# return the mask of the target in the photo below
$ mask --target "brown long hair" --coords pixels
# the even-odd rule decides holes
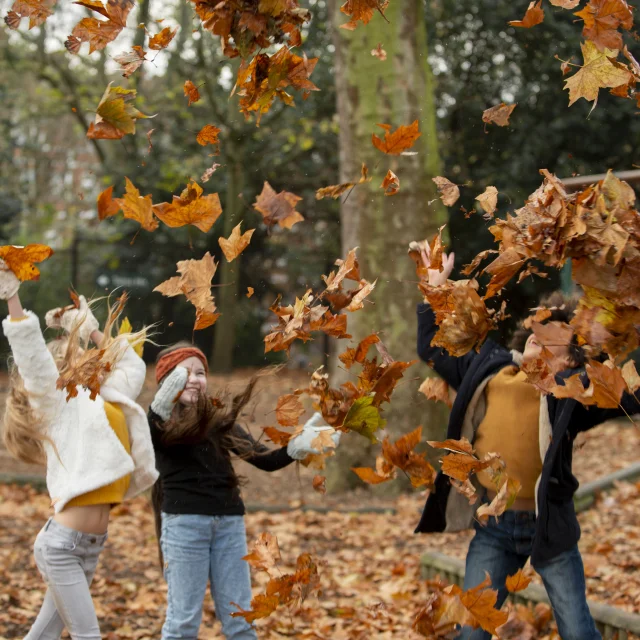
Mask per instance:
[[[180,444],[193,444],[205,442],[211,444],[214,456],[222,456],[230,458],[232,450],[241,458],[251,455],[251,448],[247,440],[234,436],[233,431],[239,416],[251,399],[259,376],[254,376],[241,392],[223,399],[213,398],[206,394],[201,394],[195,404],[187,406],[176,403],[170,418],[162,425],[158,425],[161,430],[160,442],[165,446]],[[161,513],[163,493],[160,477],[152,488],[151,501],[153,510],[160,563],[161,568],[164,563],[160,544],[161,532]],[[182,341],[164,349],[157,354],[156,363],[165,355],[182,348],[193,347],[190,342]],[[237,489],[242,483],[242,478],[233,471],[231,486]],[[160,387],[170,373],[169,371],[159,383]]]
[[[30,401],[29,394],[15,364],[10,361],[10,370],[9,393],[6,401],[2,435],[4,446],[13,457],[26,463],[43,465],[47,463],[44,444],[48,442],[60,457],[47,433],[47,424],[43,416],[34,409]],[[104,337],[98,348],[105,350],[105,359],[116,363],[127,349],[127,342],[134,347],[145,342],[147,335],[146,328],[138,332],[113,335],[116,324],[123,310],[126,297],[108,305],[108,315],[103,332]],[[61,375],[72,369],[82,354],[82,347],[78,336],[79,324],[70,334],[50,341],[47,346]],[[98,301],[91,301],[92,306]]]
[[[559,291],[556,291],[541,299],[539,306],[549,308],[552,315],[544,322],[561,322],[569,324],[576,310],[579,300],[579,295],[567,295]],[[533,331],[524,327],[524,319],[513,333],[509,347],[519,352],[523,352],[527,341]],[[573,333],[568,349],[570,358],[572,363],[572,367],[577,368],[584,366],[586,359],[586,355],[584,350],[578,343],[577,335]]]

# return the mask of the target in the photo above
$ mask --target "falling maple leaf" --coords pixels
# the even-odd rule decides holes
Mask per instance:
[[[179,28],[172,29],[169,27],[164,27],[161,31],[150,38],[148,45],[151,50],[161,50],[166,48],[171,42],[175,36]]]
[[[379,408],[374,405],[374,400],[372,396],[365,396],[354,401],[345,417],[342,428],[347,431],[353,431],[363,436],[375,444],[377,440],[375,433],[386,425],[386,420],[382,419]]]
[[[44,24],[48,17],[52,15],[56,0],[14,0],[12,7],[5,18],[5,22],[9,28],[16,30],[23,18],[29,17],[29,30],[37,26]]]
[[[143,63],[146,59],[146,53],[141,46],[132,46],[132,51],[114,57],[114,60],[121,65],[121,69],[125,78],[129,78]]]
[[[496,187],[492,186],[488,186],[482,194],[478,195],[475,199],[480,205],[485,212],[485,219],[491,219],[496,210],[498,193]]]
[[[426,441],[430,446],[437,449],[442,449],[457,453],[461,453],[471,455],[473,454],[473,447],[467,438],[463,437],[459,440],[449,439],[442,441]]]
[[[139,191],[127,177],[125,177],[126,188],[124,197],[113,199],[113,200],[123,212],[124,217],[135,221],[139,223],[143,229],[152,232],[159,226],[158,220],[154,217],[154,213],[151,195],[141,196]],[[107,202],[105,203],[106,211],[109,212],[114,207],[108,201],[106,197]]]
[[[208,182],[209,180],[215,172],[221,165],[217,163],[214,163],[211,167],[206,170],[201,177],[201,180],[204,184],[204,182]]]
[[[496,634],[498,627],[507,622],[508,618],[508,613],[499,610],[495,608],[498,596],[498,591],[489,588],[491,585],[491,578],[487,572],[485,581],[479,585],[463,593],[459,587],[454,591],[459,591],[460,600],[482,629],[492,634]]]
[[[533,573],[524,569],[520,569],[513,575],[507,576],[505,586],[509,593],[516,593],[527,588],[533,579]]]
[[[493,516],[497,519],[507,510],[512,506],[521,488],[520,482],[513,478],[503,475],[503,481],[500,489],[489,505],[481,505],[476,512],[476,517],[481,524],[486,523],[489,517]]]
[[[566,9],[571,9],[575,8],[579,4],[581,0],[550,0],[550,2],[553,6],[557,6]]]
[[[303,414],[305,410],[297,395],[293,394],[287,394],[278,398],[276,410],[276,418],[279,424],[283,426],[294,426],[298,425],[299,417]]]
[[[269,572],[269,570],[274,568],[281,559],[281,553],[278,544],[277,538],[271,534],[267,533],[261,533],[254,544],[249,554],[243,557],[243,560],[247,561],[249,565],[255,569]]]
[[[196,140],[201,146],[214,145],[214,155],[220,155],[218,134],[221,132],[221,129],[213,125],[208,124],[203,127],[197,135]]]
[[[326,487],[326,477],[321,475],[315,475],[312,481],[312,486],[315,491],[325,496],[327,490]]]
[[[384,196],[390,196],[394,195],[399,191],[400,185],[399,180],[396,174],[389,169],[381,185],[384,190]]]
[[[285,432],[275,427],[270,426],[262,428],[264,433],[271,441],[280,446],[286,446],[291,438],[294,437],[294,433]]]
[[[200,94],[198,88],[191,80],[186,80],[184,84],[184,94],[188,99],[188,108],[192,104],[200,100]]]
[[[429,400],[439,401],[444,403],[451,408],[452,404],[449,394],[449,386],[443,379],[432,377],[430,377],[425,379],[419,388],[419,392],[424,394]]]
[[[155,129],[150,129],[146,134],[148,142],[148,151],[147,149],[148,154],[150,154],[152,150],[153,146],[151,139],[152,134],[154,133]]]
[[[217,265],[208,251],[200,260],[191,259],[177,262],[177,270],[180,275],[170,278],[153,289],[168,297],[183,295],[196,307],[196,322],[193,330],[201,330],[215,323],[220,314],[216,313],[216,309],[211,290],[211,282],[216,270]]]
[[[542,0],[538,0],[537,2],[531,1],[522,20],[510,21],[509,24],[510,26],[526,28],[530,28],[543,22],[544,18],[544,11],[542,8]]]
[[[625,0],[592,0],[580,11],[574,13],[585,21],[582,34],[587,41],[591,42],[601,51],[607,49],[616,51],[623,48],[622,34],[618,31],[619,27],[629,31],[634,25],[632,11]]]
[[[635,393],[640,387],[640,376],[637,371],[635,364],[633,360],[628,360],[621,369],[621,374],[625,381],[627,388],[630,393]]]
[[[387,55],[386,51],[382,48],[382,44],[380,43],[379,43],[376,48],[372,49],[371,51],[371,55],[377,58],[382,61],[384,61],[387,59]]]
[[[446,178],[439,176],[432,178],[432,179],[441,195],[442,202],[447,206],[452,206],[460,198],[460,192],[458,186],[450,181]]]
[[[628,84],[632,80],[633,76],[627,68],[614,61],[618,52],[605,48],[601,52],[593,41],[589,40],[580,44],[585,64],[573,75],[565,80],[565,89],[569,89],[569,107],[582,97],[588,101],[594,101],[594,108],[598,97],[599,89],[604,88],[613,88]]]
[[[61,373],[56,384],[57,389],[67,391],[67,402],[78,395],[77,387],[81,386],[90,391],[90,399],[95,400],[100,390],[101,385],[104,379],[112,370],[114,363],[105,358],[105,350],[93,348],[81,353],[75,362]]]
[[[509,125],[509,119],[513,111],[517,105],[517,103],[508,105],[504,103],[501,103],[483,111],[482,121],[486,123],[492,123],[503,127]]]
[[[251,298],[254,293],[254,289],[251,287],[247,287],[247,295],[246,293],[247,298]]]
[[[91,139],[122,139],[125,135],[135,133],[136,120],[149,117],[130,104],[136,97],[138,93],[134,90],[129,90],[118,86],[114,87],[109,83],[97,107],[95,122],[91,123],[86,135]]]
[[[351,30],[355,30],[360,20],[364,25],[368,24],[376,10],[384,17],[384,10],[388,7],[389,0],[348,0],[340,7],[340,11],[352,19],[347,23],[341,24],[340,28]]]
[[[5,262],[8,267],[20,281],[37,281],[41,273],[34,263],[39,263],[49,258],[54,252],[50,247],[40,244],[30,244],[25,246],[6,245],[0,247],[0,258]]]
[[[374,146],[385,154],[394,155],[398,155],[411,148],[422,133],[418,131],[419,124],[417,119],[410,125],[400,125],[393,133],[391,132],[392,126],[388,124],[378,124],[378,126],[385,130],[384,140],[372,133],[372,142]]]
[[[270,616],[277,608],[280,603],[278,596],[271,596],[264,594],[259,594],[251,599],[251,609],[247,611],[243,609],[235,603],[230,602],[240,610],[229,614],[233,617],[243,617],[249,625],[256,620]]]
[[[357,347],[348,349],[338,357],[348,370],[356,363],[363,363],[367,355],[369,348],[379,341],[379,336],[376,334],[371,334],[359,342]]]
[[[180,196],[173,196],[172,203],[161,203],[153,206],[153,213],[169,227],[176,228],[188,225],[193,225],[204,233],[208,232],[220,216],[222,212],[219,196],[215,193],[203,195],[203,189],[196,182],[191,181],[182,192]]]
[[[76,25],[65,42],[65,46],[70,53],[78,54],[83,42],[89,42],[89,53],[103,49],[111,42],[116,39],[125,27],[128,15],[134,6],[134,0],[107,0],[106,5],[98,0],[82,0],[75,3],[99,14],[108,20],[99,20],[94,17],[85,17]]]
[[[291,229],[295,224],[304,220],[303,216],[296,210],[297,203],[303,199],[292,193],[286,191],[282,191],[277,194],[265,180],[262,192],[257,198],[253,206],[263,217],[263,221],[267,226],[271,226],[276,223],[282,228]]]
[[[217,240],[228,262],[231,262],[243,252],[249,244],[255,229],[251,229],[240,236],[240,228],[242,223],[239,223],[232,231],[231,236],[227,239],[221,237]]]
[[[113,199],[112,195],[113,191],[113,186],[110,186],[100,193],[97,199],[97,207],[99,219],[102,220],[115,215],[120,211],[121,207],[117,199]]]
[[[320,200],[326,197],[331,197],[336,199],[346,191],[360,184],[371,181],[371,179],[368,175],[368,170],[366,164],[362,162],[361,176],[358,182],[350,182],[333,185],[321,188],[316,191],[316,199]]]
[[[239,108],[248,118],[252,112],[257,114],[256,122],[258,126],[262,115],[268,112],[276,97],[289,107],[294,105],[293,97],[284,90],[289,87],[307,92],[320,90],[309,78],[315,68],[318,58],[307,59],[306,55],[300,56],[292,53],[289,47],[284,46],[271,56],[265,53],[258,54],[249,62],[243,61],[238,71],[237,81],[232,94],[236,91],[240,97]]]

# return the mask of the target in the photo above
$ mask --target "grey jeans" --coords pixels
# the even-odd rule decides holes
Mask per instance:
[[[107,535],[95,535],[82,533],[66,527],[50,519],[39,533],[35,541],[34,552],[36,563],[48,587],[41,610],[25,640],[59,640],[65,626],[73,640],[102,640],[96,613],[90,592],[90,588],[100,553],[104,547]]]

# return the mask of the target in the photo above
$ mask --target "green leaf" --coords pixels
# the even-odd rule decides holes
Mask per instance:
[[[373,396],[367,396],[358,399],[354,402],[346,416],[343,427],[351,431],[358,433],[375,444],[378,440],[374,434],[378,430],[384,428],[386,421],[381,416],[378,408],[372,405],[374,398]]]

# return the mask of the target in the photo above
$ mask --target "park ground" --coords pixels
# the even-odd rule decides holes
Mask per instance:
[[[282,554],[281,572],[291,571],[299,554],[309,552],[319,561],[322,593],[307,600],[300,611],[282,610],[257,623],[260,639],[302,638],[312,640],[418,639],[411,629],[412,620],[428,596],[428,585],[420,578],[419,563],[421,554],[434,550],[463,559],[472,534],[412,535],[426,494],[417,491],[394,499],[370,493],[366,488],[344,495],[319,495],[310,486],[316,472],[294,465],[268,476],[241,461],[237,468],[246,480],[243,493],[246,504],[268,508],[287,507],[285,512],[253,511],[246,517],[249,544],[263,531],[277,535]],[[108,541],[92,590],[106,640],[159,638],[165,608],[166,589],[158,563],[152,514],[147,498],[142,496],[114,510]],[[598,499],[594,507],[579,515],[583,533],[580,546],[585,562],[588,598],[640,614],[640,586],[636,578],[640,569],[640,526],[636,523],[640,505],[640,484],[623,483]],[[48,497],[28,487],[0,485],[0,640],[25,636],[43,598],[43,584],[32,557],[32,542],[50,512]],[[588,482],[637,461],[640,431],[629,423],[609,423],[580,436],[575,449],[574,466],[580,482]],[[280,372],[276,380],[261,382],[258,401],[245,421],[257,437],[261,427],[274,422],[273,410],[277,396],[305,383],[305,376],[294,372]],[[200,639],[222,639],[210,597],[206,597]],[[0,473],[39,473],[39,469],[18,465],[0,450]],[[522,631],[503,637],[524,640],[557,638],[551,623],[535,634]],[[266,574],[253,572],[255,594],[260,592],[267,579]],[[230,382],[232,388],[247,380],[250,372],[238,372]],[[329,508],[328,513],[300,510],[303,505]],[[148,403],[153,387],[150,379],[142,398],[142,404]],[[362,513],[362,507],[375,507],[378,512]],[[213,376],[211,389],[222,382]],[[394,508],[394,513],[379,511],[384,507]],[[0,386],[6,390],[6,379],[0,379]]]

